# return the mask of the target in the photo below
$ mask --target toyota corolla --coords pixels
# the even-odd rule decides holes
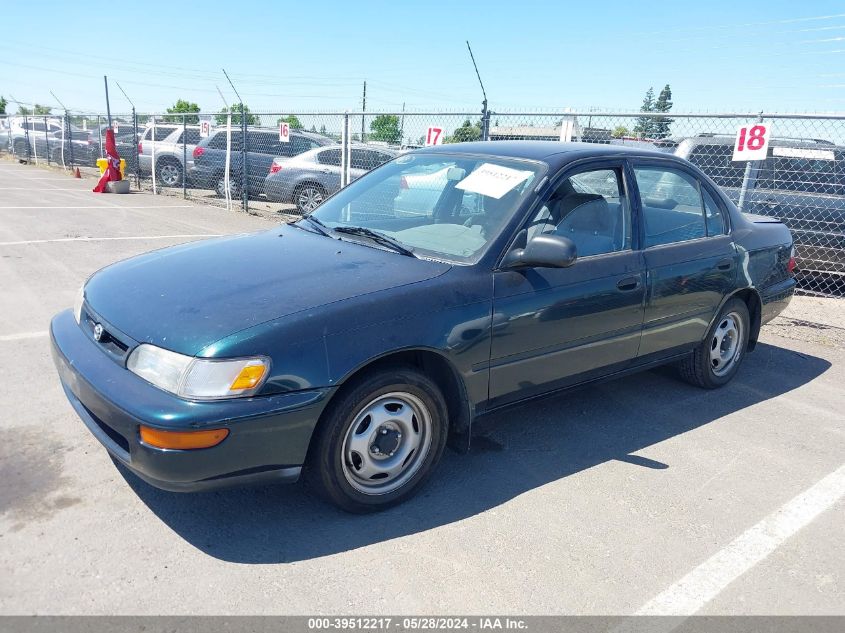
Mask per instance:
[[[431,477],[447,443],[468,449],[474,420],[495,410],[593,381],[672,362],[683,378],[706,389],[728,383],[755,345],[760,327],[786,307],[794,289],[792,236],[778,220],[743,215],[703,172],[678,157],[631,148],[546,142],[490,142],[438,146],[402,155],[350,184],[298,221],[258,233],[202,241],[156,251],[106,267],[92,275],[80,291],[75,308],[58,314],[50,325],[54,358],[66,396],[86,426],[116,460],[154,486],[173,491],[203,490],[225,485],[293,481],[307,476],[326,497],[346,510],[360,512],[384,508],[409,498]]]

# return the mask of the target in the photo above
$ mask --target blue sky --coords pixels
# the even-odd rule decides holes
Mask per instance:
[[[161,111],[180,97],[197,102],[206,110],[217,110],[223,105],[215,87],[219,85],[229,103],[236,100],[219,68],[225,67],[252,111],[360,110],[362,81],[367,80],[367,109],[389,111],[438,109],[478,111],[481,97],[464,41],[471,40],[493,110],[638,109],[648,86],[672,85],[676,112],[720,111],[845,112],[845,1],[816,0],[802,3],[781,0],[634,2],[441,1],[275,2],[271,1],[109,3],[103,6],[42,0],[36,6],[17,1],[3,7],[4,24],[25,27],[5,29],[0,45],[0,95],[56,106],[51,90],[72,110],[104,111],[102,74],[120,83],[141,111]],[[111,86],[112,111],[128,111],[128,105],[115,86]]]

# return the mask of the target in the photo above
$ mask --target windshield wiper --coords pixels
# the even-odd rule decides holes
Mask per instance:
[[[301,219],[305,220],[320,234],[324,236],[331,237],[330,233],[327,226],[321,221],[317,218],[311,216],[311,214],[306,214],[308,215],[303,215]],[[296,225],[296,222],[291,222],[292,225]]]
[[[391,248],[402,255],[413,257],[417,257],[412,250],[403,245],[402,243],[384,234],[365,227],[351,226],[338,226],[333,228],[333,232],[342,233],[366,237],[377,243]]]

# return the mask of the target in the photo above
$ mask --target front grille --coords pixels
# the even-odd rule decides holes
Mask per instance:
[[[116,362],[123,364],[129,351],[135,344],[134,342],[116,329],[91,310],[87,303],[83,309],[83,313],[82,318],[83,328],[93,341]],[[98,325],[103,328],[99,341],[95,337],[95,329]]]

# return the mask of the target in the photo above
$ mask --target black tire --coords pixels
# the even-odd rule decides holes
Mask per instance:
[[[324,187],[317,183],[304,183],[297,186],[294,192],[293,198],[293,202],[300,214],[306,214],[311,212],[317,207],[306,204],[306,199],[316,202],[319,197],[318,205],[325,200],[327,195]]]
[[[750,329],[750,315],[746,304],[741,299],[729,299],[723,307],[701,343],[691,354],[679,363],[680,374],[685,381],[705,389],[713,389],[721,387],[728,383],[737,372],[746,353]],[[733,336],[736,342],[736,349],[725,349],[725,343],[731,328],[738,324],[738,335]],[[723,357],[721,361],[713,356]]]
[[[343,510],[354,513],[366,513],[382,510],[396,505],[413,496],[430,477],[442,455],[448,434],[448,418],[446,402],[438,386],[429,378],[415,369],[404,366],[393,366],[370,373],[343,388],[324,413],[310,450],[305,470],[305,480],[325,497]],[[377,457],[368,456],[371,460],[382,459],[388,464],[395,452],[399,452],[397,459],[403,457],[402,434],[390,454],[378,456],[377,444],[379,435],[393,421],[379,422],[374,416],[362,423],[360,416],[385,401],[392,405],[392,398],[400,394],[426,407],[423,416],[428,418],[428,422],[420,422],[420,433],[425,432],[430,439],[425,450],[419,442],[419,451],[413,459],[414,448],[401,464],[399,472],[392,480],[372,478],[369,482],[355,481],[354,465],[344,454],[355,456],[354,451],[348,451],[347,439],[357,435],[356,430],[366,423],[368,438],[363,440]],[[383,492],[375,489],[362,491],[362,487],[379,485],[387,487]],[[403,441],[410,443],[420,440],[407,434]],[[393,485],[399,485],[394,489],[388,489]]]
[[[182,166],[178,160],[170,159],[163,159],[161,162],[156,164],[156,174],[158,181],[162,186],[169,187],[182,187]]]

